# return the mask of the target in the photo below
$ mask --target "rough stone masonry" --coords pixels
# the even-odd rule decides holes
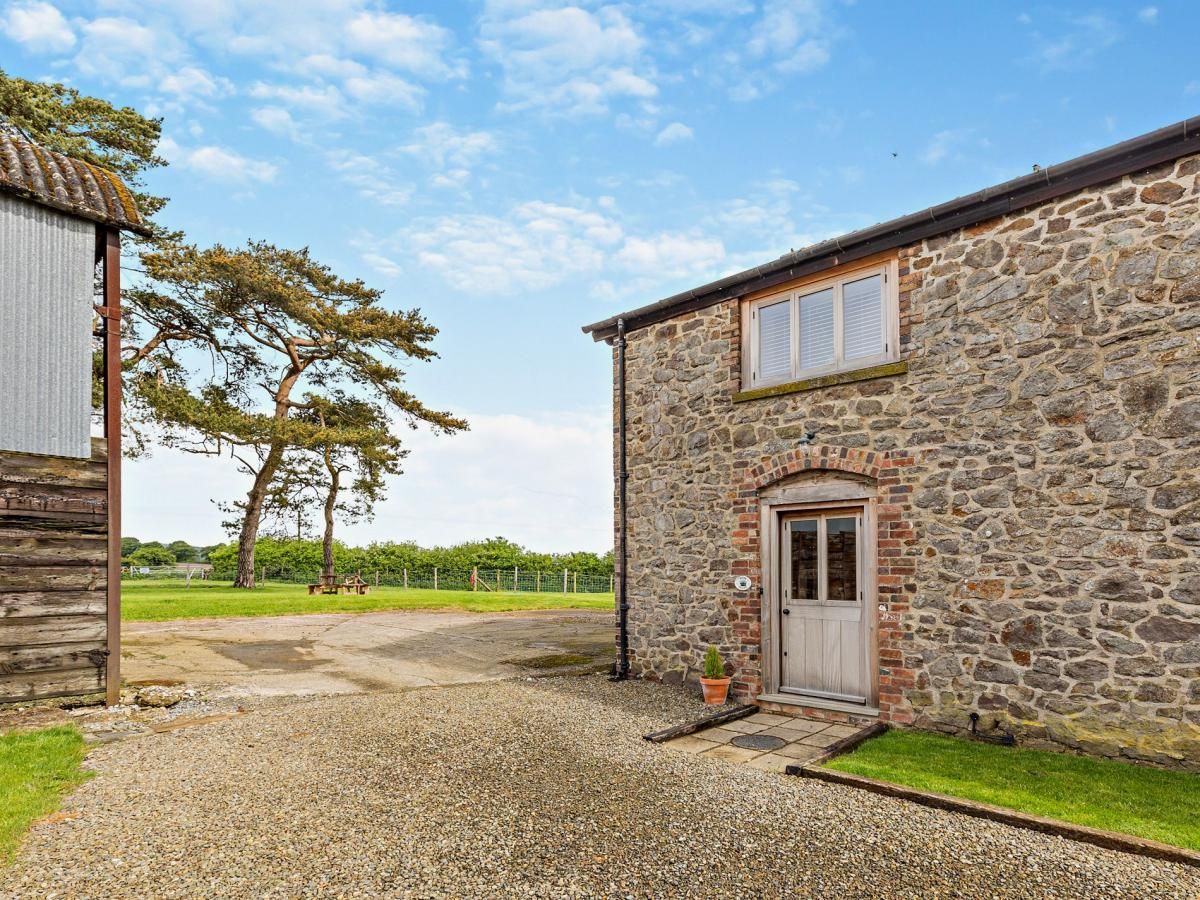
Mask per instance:
[[[630,333],[627,353],[630,636],[633,672],[673,681],[696,677],[705,646],[716,643],[732,665],[736,695],[753,698],[761,687],[758,589],[738,595],[730,585],[736,573],[760,578],[757,489],[790,474],[812,470],[849,473],[880,486],[879,602],[886,609],[879,632],[879,710],[885,721],[943,730],[962,730],[971,710],[980,710],[1026,740],[1200,768],[1200,181],[1200,157],[1193,156],[898,250],[903,371],[880,378],[737,401],[741,375],[740,301],[731,300]]]

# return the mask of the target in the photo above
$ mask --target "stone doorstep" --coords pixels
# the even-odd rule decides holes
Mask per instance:
[[[817,720],[767,713],[756,713],[746,718],[706,728],[694,733],[667,741],[664,745],[670,748],[772,772],[783,773],[787,766],[802,765],[820,756],[824,749],[864,729]],[[737,747],[730,744],[733,739],[747,734],[758,734],[781,738],[788,743],[774,750],[763,751]]]
[[[769,726],[781,726],[793,721],[793,717],[773,713],[759,712],[751,715],[741,721]]]

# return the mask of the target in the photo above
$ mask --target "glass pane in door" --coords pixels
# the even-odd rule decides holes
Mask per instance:
[[[827,541],[828,600],[832,603],[841,602],[854,603],[858,601],[858,548],[856,517],[830,517],[826,519]]]
[[[809,600],[815,602],[818,598],[818,520],[814,519],[791,521],[790,526],[791,599]]]

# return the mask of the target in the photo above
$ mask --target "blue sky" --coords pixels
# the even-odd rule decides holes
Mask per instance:
[[[187,2],[0,0],[0,65],[13,75],[61,81],[164,118],[164,153],[172,165],[153,176],[152,188],[173,198],[162,218],[200,244],[258,239],[311,248],[320,260],[386,290],[389,304],[420,307],[441,330],[438,361],[412,367],[411,386],[427,402],[467,415],[474,430],[450,439],[413,434],[407,469],[374,522],[344,530],[349,539],[442,542],[501,533],[545,550],[611,546],[610,356],[579,332],[580,325],[758,263],[805,244],[917,209],[1185,118],[1200,111],[1200,8],[1191,3],[1009,4],[825,2],[821,0],[667,0],[569,5],[524,0],[466,3],[386,3],[369,0],[214,0]],[[212,498],[228,499],[243,488],[229,463],[160,453],[127,469],[126,531],[145,538],[217,540],[221,535]]]

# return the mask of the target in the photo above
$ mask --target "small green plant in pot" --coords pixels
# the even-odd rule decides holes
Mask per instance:
[[[726,676],[724,662],[717,648],[710,645],[707,650],[704,662],[704,673],[700,680],[704,697],[704,702],[709,705],[723,705],[727,699],[731,678]]]

